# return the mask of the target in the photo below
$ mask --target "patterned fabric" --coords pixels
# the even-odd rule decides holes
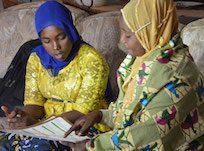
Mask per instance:
[[[1,133],[6,136],[2,137],[4,138],[1,138],[0,145],[0,150],[3,151],[32,151],[30,150],[37,151],[48,151],[57,150],[57,147],[52,143],[46,140],[42,139],[35,138],[23,136],[21,135],[9,134],[5,134]]]
[[[44,106],[46,117],[53,115],[59,115],[65,112],[76,110],[85,114],[93,110],[108,106],[104,100],[104,95],[107,83],[108,77],[108,67],[105,61],[101,55],[94,49],[88,45],[83,44],[80,48],[75,58],[71,61],[69,65],[62,69],[56,77],[50,76],[47,70],[41,65],[40,60],[36,54],[37,53],[32,53],[28,61],[27,66],[26,79],[25,94],[25,98],[24,105],[37,105]],[[60,145],[59,143],[37,138],[33,138],[29,137],[10,134],[1,133],[0,138],[0,150],[5,151],[9,151],[13,150],[18,151],[31,151],[29,150],[38,151],[43,151],[64,150],[64,146]],[[90,130],[90,135],[97,134],[98,130],[107,132],[108,128],[102,124],[98,124]]]
[[[109,111],[113,113],[113,121],[115,125],[112,131],[99,135],[93,139],[94,147],[87,146],[87,150],[94,150],[98,151],[105,150],[135,150],[146,151],[155,150],[153,151],[162,150],[168,151],[181,150],[196,150],[201,149],[204,140],[202,135],[204,131],[204,85],[203,81],[204,79],[197,67],[191,59],[187,47],[182,44],[182,40],[177,36],[168,43],[168,44],[152,53],[141,65],[135,77],[137,82],[135,88],[135,92],[133,96],[134,100],[131,102],[124,101],[124,95],[120,95],[117,101],[109,106]],[[119,72],[118,77],[121,80],[124,75]],[[124,70],[124,63],[121,63],[122,66]],[[163,60],[168,59],[168,62]],[[119,85],[121,89],[120,82]],[[115,119],[120,119],[119,121]]]
[[[125,105],[127,105],[134,101],[135,97],[135,87],[137,84],[144,85],[150,74],[146,73],[151,70],[151,62],[144,64],[144,61],[156,51],[157,49],[162,47],[163,49],[168,50],[164,46],[170,41],[171,37],[177,33],[178,22],[176,14],[176,9],[173,0],[152,0],[151,2],[147,0],[131,0],[122,10],[122,16],[126,24],[131,31],[135,34],[136,38],[144,49],[146,53],[141,56],[137,56],[132,66],[130,74],[125,80],[122,86],[122,90],[124,91],[124,96],[123,100]],[[120,121],[122,117],[122,114],[127,106],[124,106],[120,111],[116,121]],[[119,122],[116,122],[118,129],[120,126]],[[169,44],[172,45],[171,41]],[[166,59],[164,57],[163,61]],[[142,69],[140,69],[141,67],[142,65]],[[139,73],[139,75],[136,74]],[[136,51],[138,50],[133,50]]]
[[[35,53],[31,54],[31,55],[28,61],[27,67],[24,105],[28,105],[32,104],[37,105],[44,106],[46,117],[53,115],[58,115],[71,110],[76,110],[85,114],[100,107],[103,102],[108,76],[108,67],[104,60],[101,56],[96,50],[91,47],[87,45],[82,45],[78,53],[69,65],[62,69],[56,77],[50,76],[46,69],[42,66],[38,57]]]

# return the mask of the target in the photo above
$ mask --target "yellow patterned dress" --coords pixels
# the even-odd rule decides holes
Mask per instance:
[[[72,110],[76,110],[85,114],[96,109],[100,108],[103,103],[103,100],[108,78],[109,71],[106,63],[103,57],[93,48],[89,46],[84,44],[80,48],[78,53],[72,61],[66,67],[59,71],[58,75],[54,77],[49,75],[47,71],[41,64],[40,60],[36,54],[37,53],[32,53],[28,61],[27,66],[26,80],[25,93],[25,98],[24,105],[35,105],[44,106],[46,117],[53,115],[58,115]]]

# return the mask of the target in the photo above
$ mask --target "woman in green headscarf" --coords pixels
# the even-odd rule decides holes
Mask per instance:
[[[78,120],[67,133],[67,135],[74,130],[80,135],[85,134],[88,128],[96,122],[102,122],[112,127],[112,131],[99,135],[89,140],[75,144],[69,144],[72,148],[83,147],[86,142],[86,149],[89,150],[105,151],[110,150],[149,150],[166,150],[170,151],[177,150],[195,150],[201,148],[200,137],[203,133],[204,127],[204,88],[203,82],[204,78],[194,63],[190,55],[187,47],[183,43],[178,33],[178,23],[175,6],[172,0],[131,0],[122,10],[122,19],[120,23],[121,31],[121,40],[129,50],[129,54],[122,63],[118,70],[118,83],[120,90],[119,96],[116,102],[110,105],[108,110],[101,110],[92,112]]]

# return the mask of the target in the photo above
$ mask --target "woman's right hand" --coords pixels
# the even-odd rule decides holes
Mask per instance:
[[[98,110],[96,111],[90,112],[89,114],[85,115],[77,120],[69,130],[65,133],[64,137],[66,137],[73,131],[75,131],[76,134],[82,136],[80,135],[84,135],[88,133],[88,131],[92,125],[93,126],[95,123],[99,123],[101,121],[102,117],[102,112]]]
[[[10,128],[14,129],[19,128],[23,128],[30,125],[34,124],[38,122],[38,120],[33,118],[28,114],[22,110],[17,108],[15,110],[11,111],[9,111],[8,107],[4,106],[1,106],[2,111],[3,110],[5,114],[10,127]]]

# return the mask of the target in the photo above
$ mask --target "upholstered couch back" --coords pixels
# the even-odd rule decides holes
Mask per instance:
[[[110,69],[110,80],[113,91],[114,98],[118,97],[117,96],[118,90],[116,82],[116,71],[120,63],[123,59],[125,57],[125,53],[119,50],[117,45],[119,40],[119,32],[118,21],[120,12],[101,13],[101,14],[91,16],[86,12],[82,10],[69,6],[67,6],[72,13],[75,24],[79,32],[84,40],[93,46],[99,51],[103,54],[106,59]],[[18,50],[22,44],[29,40],[38,38],[35,30],[34,21],[34,15],[36,10],[42,2],[34,2],[32,3],[26,3],[19,5],[14,6],[4,10],[4,11],[0,12],[0,58],[1,62],[0,65],[0,78],[3,78],[10,63]]]
[[[194,59],[195,62],[199,68],[202,73],[204,74],[204,18],[203,18],[190,23],[182,30],[181,35],[183,39],[184,44],[188,45],[189,46],[189,50],[191,54]]]

